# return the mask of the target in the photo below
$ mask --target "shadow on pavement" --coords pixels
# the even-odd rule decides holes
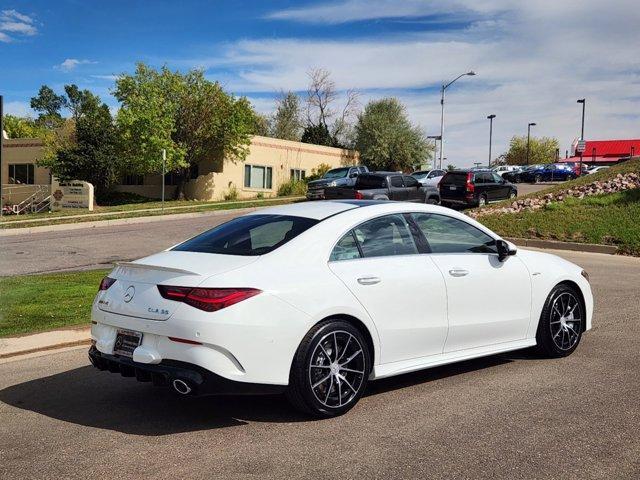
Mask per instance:
[[[154,436],[245,425],[250,421],[263,422],[291,422],[312,421],[312,419],[294,411],[282,395],[258,396],[180,397],[167,388],[160,388],[106,372],[98,372],[90,365],[8,387],[0,391],[0,401],[12,406],[66,422],[135,435]],[[532,355],[525,351],[507,354],[477,359],[429,369],[371,382],[365,395],[373,395],[509,363],[515,359],[534,359]]]

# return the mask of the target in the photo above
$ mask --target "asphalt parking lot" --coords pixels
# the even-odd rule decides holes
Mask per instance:
[[[365,398],[346,416],[314,422],[293,412],[281,397],[178,398],[170,392],[94,369],[88,365],[85,349],[0,363],[0,478],[168,478],[437,478],[636,479],[640,477],[640,301],[640,259],[566,252],[560,254],[590,271],[596,303],[594,326],[573,356],[558,360],[542,360],[527,352],[500,355],[374,382]]]
[[[107,268],[115,262],[132,260],[158,252],[217,225],[235,217],[239,214],[231,212],[227,214],[217,215],[204,214],[198,217],[177,219],[173,218],[146,223],[106,226],[74,230],[46,232],[6,236],[0,236],[0,276],[29,274],[81,269],[100,268]],[[518,184],[521,195],[546,188],[549,185],[536,185]]]

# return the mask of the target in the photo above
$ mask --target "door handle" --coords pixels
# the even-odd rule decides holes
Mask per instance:
[[[449,274],[454,277],[462,277],[468,275],[469,271],[464,269],[456,268],[449,270]]]
[[[373,285],[378,283],[382,280],[378,277],[362,277],[357,279],[358,283],[362,285]]]

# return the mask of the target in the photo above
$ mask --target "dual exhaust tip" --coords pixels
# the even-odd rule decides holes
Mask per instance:
[[[186,381],[179,379],[174,379],[172,382],[172,386],[174,390],[178,393],[182,395],[188,395],[193,392],[193,388]]]

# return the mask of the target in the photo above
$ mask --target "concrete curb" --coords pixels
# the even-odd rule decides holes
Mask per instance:
[[[90,344],[90,327],[84,326],[79,328],[57,330],[22,336],[0,338],[0,359],[4,359],[33,353],[43,351]]]
[[[239,208],[187,213],[136,217],[107,220],[102,220],[74,223],[67,223],[52,225],[29,227],[0,229],[0,237],[3,237],[36,233],[62,231],[109,226],[131,224],[157,222],[179,219],[193,218],[207,216],[217,216],[235,213],[241,214],[269,207],[270,205],[267,206]]]
[[[611,254],[616,255],[619,247],[607,245],[592,244],[571,242],[555,241],[551,240],[535,239],[516,238],[504,237],[509,241],[517,245],[517,246],[547,249],[563,250],[585,252],[592,253]]]

